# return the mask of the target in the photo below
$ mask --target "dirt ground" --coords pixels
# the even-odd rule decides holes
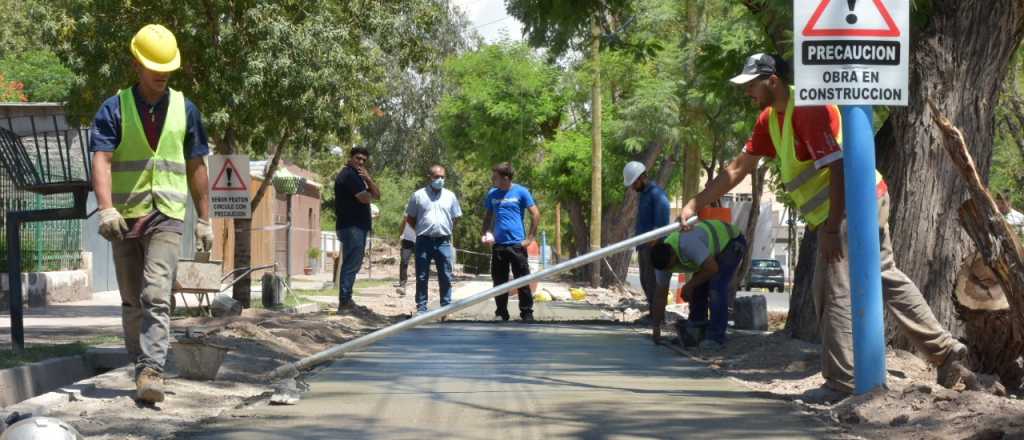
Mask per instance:
[[[172,321],[173,330],[178,336],[187,329],[196,334],[203,334],[205,342],[230,349],[215,381],[196,381],[179,378],[169,360],[166,384],[167,400],[155,406],[140,405],[133,400],[134,384],[127,369],[116,370],[97,381],[95,389],[86,390],[80,399],[51,408],[50,415],[68,421],[88,439],[112,439],[151,440],[169,438],[177,431],[241,406],[267,398],[272,394],[273,386],[265,375],[277,367],[401,320],[413,309],[411,295],[399,296],[388,280],[381,280],[366,288],[357,289],[356,297],[361,307],[349,314],[335,315],[333,306],[324,305],[319,313],[300,315],[261,310],[246,310],[240,318],[189,318]],[[374,278],[387,276],[388,272],[375,270]]]
[[[983,440],[992,439],[1024,439],[1024,403],[1018,396],[1000,397],[986,392],[968,391],[962,382],[951,390],[935,384],[936,370],[908,351],[891,350],[887,353],[888,389],[848,398],[834,404],[810,403],[807,393],[824,383],[820,371],[819,345],[790,338],[781,331],[769,332],[731,332],[726,347],[720,351],[710,352],[674,347],[680,352],[718,372],[766,396],[792,401],[802,409],[834,427],[838,438],[959,439]],[[642,294],[618,290],[588,296],[588,301],[604,308],[610,313],[623,315],[635,319],[645,307]],[[781,329],[785,316],[770,316],[770,328]],[[661,334],[674,336],[673,326],[666,324]],[[637,330],[649,335],[650,329],[638,325]],[[991,377],[981,379],[991,382]]]

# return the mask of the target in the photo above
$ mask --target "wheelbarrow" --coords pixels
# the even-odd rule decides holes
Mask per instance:
[[[180,294],[183,303],[187,309],[191,308],[184,294],[191,294],[196,296],[197,308],[208,316],[212,316],[212,296],[230,289],[238,282],[244,279],[255,270],[273,269],[276,274],[277,263],[258,266],[237,268],[230,272],[222,275],[223,260],[210,260],[208,252],[196,252],[194,259],[179,259],[172,287],[170,311],[172,315],[176,307],[176,297]]]

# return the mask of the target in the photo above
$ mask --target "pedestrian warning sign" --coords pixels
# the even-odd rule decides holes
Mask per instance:
[[[221,168],[217,177],[213,182],[211,188],[212,190],[235,191],[247,191],[247,186],[231,159],[227,158]]]
[[[251,186],[251,177],[249,173],[249,158],[245,155],[212,155],[209,160],[210,182],[211,216],[218,218],[251,218],[251,209],[249,190]]]
[[[897,37],[901,34],[899,29],[882,0],[875,0],[867,7],[855,12],[856,0],[822,0],[803,31],[803,35],[808,36],[888,37]],[[829,12],[828,17],[840,16],[844,17],[841,23],[834,23],[827,28],[821,25],[821,18],[830,8],[843,10]],[[862,0],[862,4],[870,2]]]
[[[907,105],[908,62],[909,56],[909,0],[794,0],[794,61],[796,105]]]

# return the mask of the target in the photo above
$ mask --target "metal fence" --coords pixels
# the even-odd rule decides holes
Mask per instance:
[[[53,184],[79,180],[88,180],[88,157],[85,149],[86,129],[71,129],[62,115],[52,114],[12,115],[0,116],[0,129],[7,142],[20,141],[20,149],[3,148],[6,160],[0,161],[0,228],[7,227],[7,212],[73,207],[75,198],[69,193],[54,193],[58,186]],[[20,227],[22,272],[73,270],[81,268],[81,237],[82,219],[23,223]],[[6,168],[23,162],[13,155],[21,153],[40,165],[37,169],[24,169],[12,170]],[[0,271],[7,271],[7,234],[0,234]],[[44,188],[45,195],[16,188],[18,187]]]

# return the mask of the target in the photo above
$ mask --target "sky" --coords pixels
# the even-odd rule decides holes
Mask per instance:
[[[465,12],[476,32],[482,35],[486,42],[490,43],[501,39],[503,33],[512,40],[521,40],[522,26],[520,22],[506,13],[504,0],[454,0],[455,4]]]

